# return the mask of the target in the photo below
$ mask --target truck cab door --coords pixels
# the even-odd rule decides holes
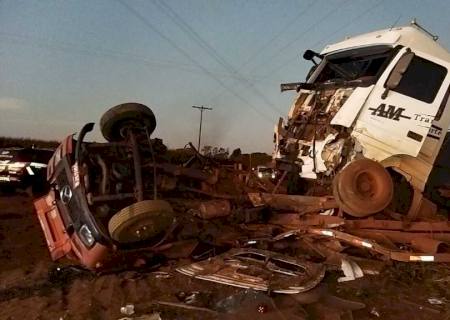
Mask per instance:
[[[450,63],[419,51],[413,51],[408,48],[402,48],[381,76],[370,95],[355,125],[353,136],[357,138],[363,147],[367,157],[381,161],[393,155],[404,154],[416,157],[419,153],[450,84]]]

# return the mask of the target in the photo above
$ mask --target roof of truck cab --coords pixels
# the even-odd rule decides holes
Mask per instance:
[[[351,49],[377,45],[388,45],[393,47],[400,45],[429,54],[446,61],[450,61],[450,52],[436,41],[428,34],[414,26],[405,26],[381,30],[346,38],[345,40],[332,44],[326,46],[321,53],[325,55]]]

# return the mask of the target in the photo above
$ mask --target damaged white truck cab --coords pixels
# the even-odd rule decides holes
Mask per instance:
[[[309,50],[305,51],[304,58],[315,63],[305,83],[281,84],[281,90],[296,90],[298,94],[290,110],[286,121],[281,118],[275,129],[275,144],[274,157],[280,169],[298,173],[300,177],[314,180],[315,184],[332,186],[334,195],[343,210],[355,216],[364,216],[381,211],[389,206],[395,211],[413,212],[419,206],[431,172],[444,141],[450,122],[449,101],[450,71],[450,53],[436,42],[436,38],[417,25],[382,30],[353,37],[326,47],[320,54]]]

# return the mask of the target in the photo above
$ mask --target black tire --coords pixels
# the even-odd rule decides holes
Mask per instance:
[[[154,114],[150,108],[142,104],[136,103],[124,103],[114,107],[105,112],[101,118],[100,122],[100,126],[103,137],[110,142],[120,141],[124,139],[124,128],[130,127],[135,128],[147,128],[150,135],[155,130],[156,126],[156,120]]]

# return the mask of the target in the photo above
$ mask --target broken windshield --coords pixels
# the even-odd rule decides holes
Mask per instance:
[[[349,81],[354,80],[364,80],[377,79],[381,74],[391,59],[395,50],[394,48],[383,46],[377,46],[375,47],[356,49],[346,51],[334,54],[328,56],[322,61],[320,70],[316,78],[313,82],[318,83],[333,82],[345,80]]]

